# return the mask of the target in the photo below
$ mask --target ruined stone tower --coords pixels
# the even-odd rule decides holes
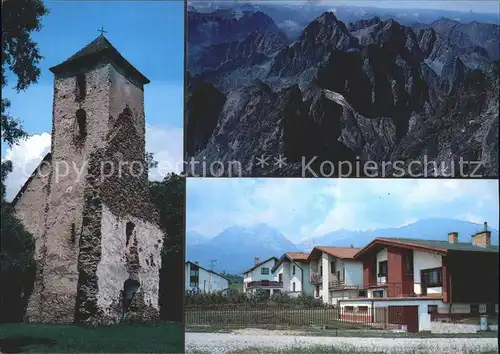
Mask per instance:
[[[118,322],[128,316],[138,316],[146,320],[158,313],[159,273],[164,232],[158,225],[158,216],[149,200],[145,146],[144,86],[149,80],[123,58],[105,37],[101,35],[67,60],[49,70],[55,75],[54,88],[51,151],[23,187],[13,201],[18,216],[34,236],[36,245],[37,276],[27,309],[26,319],[31,322],[80,322],[93,324]]]

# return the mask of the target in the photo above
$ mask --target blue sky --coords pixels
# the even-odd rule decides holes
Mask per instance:
[[[241,178],[190,178],[187,183],[187,229],[199,232],[207,236],[215,236],[227,227],[235,225],[247,226],[259,223],[266,223],[277,228],[293,243],[305,238],[316,237],[338,229],[359,230],[402,226],[422,219],[434,217],[458,219],[480,223],[487,221],[492,228],[498,229],[499,219],[498,180],[404,179],[333,179],[263,178],[257,179]]]
[[[146,146],[147,150],[154,153],[157,160],[180,160],[182,155],[184,37],[184,3],[180,1],[45,1],[51,12],[42,19],[43,28],[32,36],[38,43],[41,54],[45,57],[40,63],[41,73],[38,83],[31,86],[25,91],[17,93],[12,89],[3,90],[2,94],[11,100],[10,114],[20,119],[25,129],[32,137],[10,150],[2,143],[2,157],[13,160],[15,171],[7,179],[8,195],[12,196],[22,183],[18,182],[28,176],[50,147],[50,140],[53,92],[53,74],[47,69],[62,62],[96,38],[99,34],[98,29],[104,26],[105,35],[121,54],[152,82],[145,86],[145,108],[147,128]],[[155,171],[156,178],[161,178],[167,171]],[[15,85],[15,79],[9,79],[10,86]],[[8,181],[15,181],[14,185]]]

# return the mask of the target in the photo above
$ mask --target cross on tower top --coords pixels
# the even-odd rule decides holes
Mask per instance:
[[[105,31],[103,27],[100,27],[102,28],[97,31],[101,33],[102,36],[104,33],[107,33],[107,31]]]

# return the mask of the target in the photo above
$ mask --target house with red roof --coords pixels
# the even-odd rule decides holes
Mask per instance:
[[[310,276],[308,258],[309,254],[301,252],[288,252],[283,254],[271,271],[274,276],[274,281],[278,282],[282,287],[282,292],[291,296],[306,295],[313,295],[313,290],[309,280]]]
[[[313,296],[322,299],[324,303],[330,304],[336,306],[340,299],[357,298],[361,296],[366,296],[366,292],[363,286],[363,263],[354,258],[360,249],[351,247],[334,247],[318,246],[313,248],[308,257],[310,276],[309,282],[313,288]]]
[[[246,294],[254,294],[258,292],[263,292],[270,296],[276,293],[282,293],[282,284],[274,280],[274,276],[271,270],[272,270],[278,261],[278,259],[274,256],[262,261],[257,257],[254,258],[254,265],[243,272],[244,279],[243,280],[243,289]]]
[[[373,314],[373,308],[398,308],[405,318],[401,323],[408,323],[408,331],[423,331],[431,329],[431,321],[437,318],[460,314],[465,315],[487,313],[498,314],[498,299],[499,247],[491,244],[491,234],[485,222],[485,230],[472,235],[471,242],[460,242],[458,233],[450,232],[447,240],[431,240],[396,238],[376,238],[352,257],[362,264],[362,283],[367,295],[339,301],[339,305],[342,315]]]

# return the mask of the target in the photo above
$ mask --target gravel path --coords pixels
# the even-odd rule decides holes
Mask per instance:
[[[428,338],[424,339],[414,338],[371,338],[337,337],[320,337],[293,335],[266,334],[261,330],[254,334],[222,333],[186,333],[185,342],[186,353],[208,353],[219,354],[251,348],[274,351],[281,350],[291,347],[295,348],[299,347],[303,348],[319,346],[333,346],[339,348],[345,348],[347,354],[354,349],[364,351],[368,353],[378,352],[389,353],[430,353],[434,354],[441,353],[478,353],[487,351],[498,352],[497,338]]]

